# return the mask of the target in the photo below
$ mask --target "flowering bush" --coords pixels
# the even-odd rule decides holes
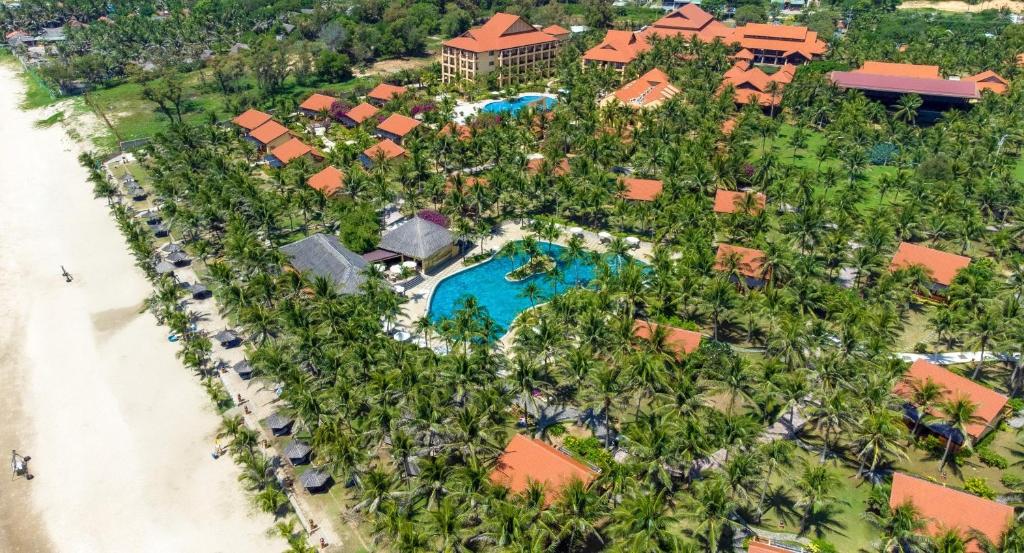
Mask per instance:
[[[433,111],[437,108],[433,103],[428,103],[426,104],[421,104],[413,106],[410,111],[410,116],[414,117],[421,113],[425,113]]]
[[[339,100],[335,100],[329,109],[329,114],[332,118],[336,120],[340,120],[351,108],[350,106]]]
[[[440,213],[433,210],[425,209],[418,212],[417,215],[420,218],[446,228],[449,228],[449,222],[447,217]]]

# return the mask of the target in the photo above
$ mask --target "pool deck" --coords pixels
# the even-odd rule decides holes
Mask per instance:
[[[465,124],[467,119],[480,113],[484,106],[493,102],[499,101],[503,98],[495,97],[486,100],[475,102],[458,102],[453,111],[453,121],[458,124]],[[527,96],[539,96],[557,100],[557,95],[545,92],[525,92],[516,95],[516,98]]]
[[[456,273],[471,267],[463,264],[460,258],[451,262],[438,273],[431,275],[424,275],[424,280],[405,292],[410,301],[402,305],[403,312],[397,319],[397,325],[415,334],[413,330],[415,321],[425,316],[429,307],[432,292],[440,281]],[[506,221],[484,242],[485,249],[500,250],[506,243],[520,240],[535,234],[521,224],[513,221]],[[584,248],[593,251],[604,252],[608,250],[594,231],[583,230]],[[645,262],[649,261],[652,253],[652,244],[641,241],[639,246],[627,252],[634,258]],[[562,234],[554,243],[565,247],[570,237],[567,227],[560,226]],[[472,254],[479,251],[478,247],[465,253]]]

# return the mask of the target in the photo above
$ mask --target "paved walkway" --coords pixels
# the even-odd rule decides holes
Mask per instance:
[[[939,365],[944,365],[966,363],[975,363],[979,361],[981,357],[981,351],[970,351],[968,352],[944,352],[923,354],[911,353],[897,353],[896,355],[904,361],[913,362],[917,360],[923,359]],[[985,352],[985,361],[1005,361],[1018,358],[1019,354],[1013,354]]]

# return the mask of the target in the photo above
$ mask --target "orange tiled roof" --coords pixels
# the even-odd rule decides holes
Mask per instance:
[[[461,124],[457,124],[453,122],[449,122],[443,126],[439,133],[440,136],[446,136],[454,134],[461,141],[472,139],[472,129],[467,125]]]
[[[299,105],[300,109],[316,112],[328,111],[337,99],[327,95],[315,93]]]
[[[461,35],[444,42],[443,46],[476,52],[498,51],[506,49],[557,41],[556,37],[543,31],[537,30],[520,17],[512,14],[498,12],[481,26],[471,28]]]
[[[392,114],[378,125],[376,129],[401,137],[405,136],[414,129],[420,125],[420,122],[410,117],[399,114]]]
[[[545,27],[540,30],[544,33],[557,37],[570,34],[570,31],[556,24]]]
[[[570,170],[569,162],[567,158],[563,158],[550,169],[553,176],[563,176],[569,174]],[[526,171],[531,174],[538,174],[544,166],[545,158],[534,158],[527,161]]]
[[[925,65],[905,63],[899,63],[875,61],[865,61],[861,68],[852,72],[899,77],[905,77],[931,79],[941,79],[939,67],[935,65]]]
[[[469,190],[478,186],[486,186],[490,183],[488,179],[480,177],[468,176],[464,176],[461,180],[461,191],[468,192]],[[456,189],[456,179],[451,178],[446,181],[445,191],[449,193]]]
[[[702,340],[702,335],[698,332],[691,331],[674,327],[667,325],[660,325],[647,321],[635,320],[633,327],[633,335],[639,339],[648,340],[652,337],[659,327],[663,326],[666,330],[665,345],[670,347],[677,355],[690,354],[697,350]]]
[[[827,44],[818,38],[817,33],[802,26],[774,25],[758,23],[749,23],[741,27],[737,27],[731,35],[724,38],[725,42],[736,43],[742,48],[753,50],[773,50],[782,51],[784,56],[800,53],[809,59],[827,52]]]
[[[982,421],[968,426],[967,431],[971,437],[976,438],[984,434],[988,426],[997,420],[1007,402],[1007,397],[968,378],[956,374],[938,365],[919,359],[912,364],[906,373],[904,381],[895,387],[894,392],[908,399],[913,394],[909,384],[911,380],[922,381],[929,379],[946,389],[945,398],[952,399],[962,395],[978,406],[975,413]]]
[[[933,280],[937,283],[946,286],[950,285],[957,273],[970,264],[971,258],[945,252],[903,241],[899,246],[890,265],[890,270],[896,270],[918,265],[923,267],[929,271]]]
[[[793,553],[791,549],[786,549],[766,543],[757,541],[749,541],[747,553]]]
[[[668,75],[656,68],[649,71],[637,79],[625,85],[614,93],[614,97],[625,104],[636,107],[646,107],[659,105],[677,94],[680,90],[669,82]]]
[[[285,165],[295,159],[308,154],[312,154],[316,157],[320,157],[320,153],[297,138],[294,137],[272,150],[269,154]]]
[[[715,196],[713,211],[716,213],[734,213],[738,211],[738,204],[751,192],[733,191],[718,189]],[[765,195],[759,192],[754,194],[757,207],[755,212],[759,212],[764,209],[766,201]]]
[[[628,63],[632,61],[641,53],[651,48],[646,40],[641,40],[633,31],[613,30],[608,30],[602,42],[584,52],[583,59],[587,61],[618,63]]]
[[[622,181],[626,188],[622,197],[628,200],[641,201],[654,201],[661,193],[663,189],[663,184],[661,180],[633,178],[623,178]]]
[[[1014,512],[1013,507],[897,472],[893,476],[890,498],[890,506],[896,507],[909,501],[914,504],[926,522],[926,531],[933,536],[949,528],[960,530],[965,538],[972,528],[997,543],[1001,535],[1009,526],[1013,518]],[[980,553],[981,549],[973,539],[967,546],[968,553]]]
[[[963,80],[976,82],[979,92],[988,90],[996,94],[1003,94],[1009,89],[1009,82],[993,71],[989,70],[975,75],[964,77]]]
[[[406,93],[408,91],[405,87],[393,85],[385,83],[381,83],[374,87],[371,91],[367,93],[367,97],[375,99],[384,102],[389,101],[395,97]]]
[[[734,101],[741,105],[756,103],[764,107],[778,106],[782,98],[781,89],[792,81],[796,70],[795,66],[787,64],[771,75],[745,61],[739,61],[724,74],[722,85],[719,90],[724,90],[728,85],[732,85],[734,90]],[[777,83],[779,90],[774,96],[768,93],[769,85],[773,82]]]
[[[250,137],[264,145],[268,144],[288,133],[288,129],[279,123],[273,120],[269,120],[253,130],[249,134]]]
[[[730,36],[733,30],[715,19],[696,4],[688,4],[667,14],[640,33],[641,37],[646,40],[653,36],[664,38],[679,36],[687,39],[693,36],[704,42],[711,42],[717,38],[724,38]]]
[[[332,195],[342,188],[344,183],[344,174],[338,169],[332,165],[329,165],[308,179],[308,185],[328,196]]]
[[[384,152],[384,160],[390,160],[405,155],[406,150],[389,139],[385,139],[372,146],[363,151],[364,156],[365,155],[371,160],[375,161],[379,152]]]
[[[730,269],[727,263],[727,258],[734,254],[738,255],[739,259],[739,263],[737,269],[740,274],[746,277],[761,279],[766,275],[762,275],[763,267],[762,259],[764,254],[761,250],[726,244],[720,244],[716,253],[716,257],[714,269],[718,271],[725,271]]]
[[[233,123],[249,131],[252,131],[270,120],[271,116],[261,111],[253,109],[249,109],[232,120]]]
[[[734,130],[737,124],[736,118],[730,118],[723,121],[721,126],[721,130],[724,135],[730,135]]]
[[[492,483],[505,487],[516,494],[524,492],[531,482],[543,483],[545,488],[545,505],[549,505],[557,499],[564,487],[574,479],[580,479],[584,484],[588,484],[596,478],[597,472],[566,454],[539,440],[529,438],[517,433],[511,440],[498,460],[496,467],[489,477]]]
[[[377,107],[365,102],[362,102],[348,111],[344,116],[358,124],[360,124],[377,114],[379,110]]]

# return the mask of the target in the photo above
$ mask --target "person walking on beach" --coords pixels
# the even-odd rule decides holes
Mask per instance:
[[[72,282],[73,278],[73,276],[65,269],[63,265],[61,265],[61,267],[62,275],[67,283],[68,283]]]

